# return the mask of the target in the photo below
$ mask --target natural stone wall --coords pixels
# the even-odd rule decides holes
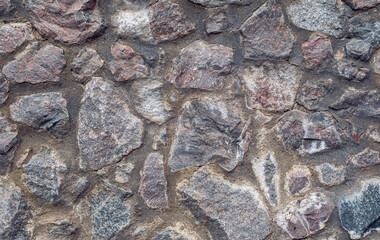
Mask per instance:
[[[178,240],[265,240],[310,239],[315,240],[380,239],[380,0],[0,0],[0,240],[85,240],[89,239]]]

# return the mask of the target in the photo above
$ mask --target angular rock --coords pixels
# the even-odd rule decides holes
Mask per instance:
[[[252,0],[190,0],[190,1],[203,6],[208,7],[218,7],[226,5],[248,5],[252,3]]]
[[[321,79],[323,80],[318,80],[308,81],[299,87],[301,88],[298,89],[297,100],[296,98],[297,103],[305,107],[306,109],[311,110],[315,110],[327,108],[324,103],[326,99],[328,94],[332,93],[333,88],[332,87],[332,80],[330,79]]]
[[[65,219],[66,220],[59,221],[52,223],[48,224],[48,229],[50,237],[51,237],[57,240],[62,240],[71,239],[72,236],[78,231],[78,227],[77,227]]]
[[[181,50],[179,57],[175,58],[173,62],[173,66],[168,75],[168,80],[179,88],[189,88],[206,89],[211,90],[221,88],[226,75],[230,73],[233,60],[233,49],[224,45],[214,44],[209,44],[201,40],[194,42]]]
[[[155,240],[201,240],[197,233],[186,229],[184,225],[178,222],[175,226],[171,226],[158,233],[154,239]]]
[[[5,117],[1,112],[0,115],[0,176],[5,176],[8,172],[12,161],[14,157],[15,152],[18,147],[20,142],[20,138],[19,138],[16,126],[11,124]]]
[[[337,71],[340,77],[347,80],[360,81],[364,80],[368,75],[369,73],[369,69],[365,67],[362,67],[357,64],[353,61],[347,59],[343,59],[337,63]]]
[[[166,146],[167,142],[167,131],[165,127],[163,128],[161,128],[158,133],[154,135],[153,140],[152,148],[153,150],[157,150],[160,145],[162,146]]]
[[[268,123],[272,120],[272,117],[266,115],[259,110],[257,110],[254,118],[257,122],[258,124],[263,125],[267,124]]]
[[[220,11],[218,12],[217,12],[208,17],[205,21],[205,25],[206,31],[208,34],[215,34],[220,33],[224,31],[228,28],[228,20],[225,13],[226,12]]]
[[[281,6],[274,0],[269,0],[253,13],[243,24],[240,28],[240,43],[243,49],[244,58],[251,59],[277,59],[288,58],[292,49],[295,38],[292,32],[286,23]]]
[[[26,0],[25,3],[26,9],[33,25],[44,38],[51,38],[58,41],[71,44],[84,42],[89,39],[93,38],[101,33],[105,27],[105,22],[98,9],[96,0],[82,0],[58,1],[34,0]]]
[[[322,65],[327,63],[329,58],[331,57],[333,52],[331,40],[327,37],[321,34],[315,33],[317,34],[312,34],[307,41],[302,44],[302,48],[303,56],[306,62],[306,68],[314,69],[317,68]]]
[[[11,2],[10,4],[10,0],[0,0],[0,15],[7,14],[11,11],[12,7]]]
[[[110,69],[115,78],[116,81],[125,81],[143,78],[147,77],[149,73],[149,69],[145,64],[143,58],[130,47],[116,42],[111,48],[111,53],[114,59],[110,63]]]
[[[9,85],[10,85],[8,79],[4,77],[4,75],[0,73],[0,105],[1,105],[8,99]]]
[[[128,182],[132,172],[133,171],[135,167],[132,163],[128,162],[128,163],[118,165],[115,171],[115,181],[119,183],[124,183]]]
[[[380,4],[380,0],[344,0],[352,9],[356,10],[370,8],[375,7],[376,5]]]
[[[252,239],[263,240],[271,233],[270,229],[271,221],[266,208],[258,193],[252,186],[243,184],[232,183],[226,180],[222,177],[212,172],[206,167],[201,167],[190,180],[181,182],[177,187],[182,196],[181,202],[190,209],[193,215],[209,229],[213,239],[230,239],[239,240]]]
[[[347,230],[350,235],[350,239],[359,239],[363,238],[367,235],[373,230],[380,231],[380,179],[376,178],[363,181],[362,182],[360,191],[356,191],[349,195],[344,196],[340,201],[338,207],[339,217],[343,228]]]
[[[346,178],[346,174],[347,172],[345,167],[343,166],[337,167],[331,164],[327,163],[322,163],[324,164],[317,165],[315,168],[318,174],[318,177],[321,183],[328,186],[338,185],[344,182]]]
[[[159,153],[155,152],[148,155],[147,159],[145,161],[140,184],[139,192],[147,205],[152,208],[168,208],[167,185],[164,170],[163,155]]]
[[[285,185],[285,189],[290,195],[294,196],[298,196],[306,192],[310,189],[311,185],[311,175],[310,171],[307,166],[303,166],[298,165],[294,166],[293,166],[291,170],[286,173]]]
[[[66,64],[66,61],[63,53],[63,49],[56,47],[49,43],[45,43],[35,42],[26,47],[26,48],[21,54],[17,55],[15,60],[11,62],[4,66],[2,71],[8,79],[17,83],[23,83],[25,82],[33,84],[48,82],[57,82],[61,80],[59,76],[63,70]]]
[[[0,54],[7,54],[11,53],[21,46],[21,45],[27,41],[31,40],[35,39],[34,38],[30,24],[20,23],[9,23],[11,24],[6,24],[0,27]],[[0,11],[1,13],[1,8]]]
[[[66,124],[69,119],[68,111],[66,107],[67,103],[60,92],[52,92],[48,93],[44,93],[34,94],[22,97],[14,103],[10,105],[10,111],[12,119],[17,122],[22,123],[29,126],[37,129],[41,129],[47,131],[55,136],[60,138],[65,136],[67,131]]]
[[[345,8],[339,4],[337,0],[303,0],[299,1],[295,1],[287,7],[288,16],[291,22],[296,26],[302,29],[320,32],[340,38],[344,35],[344,25],[347,18],[345,14]]]
[[[287,205],[287,206],[281,213],[277,214],[276,219],[276,223],[288,233],[291,238],[296,239],[300,239],[305,238],[311,235],[316,233],[324,228],[326,222],[329,218],[331,213],[335,206],[331,199],[325,194],[320,192],[317,192],[309,194],[302,199],[293,201]]]
[[[376,74],[380,74],[380,51],[378,51],[373,58],[372,65],[373,70]]]
[[[274,112],[280,112],[288,110],[292,108],[295,102],[296,95],[299,82],[302,76],[301,72],[299,71],[297,67],[287,64],[276,64],[265,62],[260,66],[252,65],[246,68],[244,67],[240,68],[238,74],[242,81],[247,98],[248,105],[252,108]]]
[[[328,114],[320,112],[312,113],[308,113],[297,110],[293,110],[284,114],[277,125],[277,129],[284,145],[285,149],[290,150],[295,150],[301,154],[313,154],[335,148],[342,144],[341,136],[342,134],[340,129],[336,127],[336,122],[332,116]]]
[[[275,207],[278,205],[280,196],[279,191],[279,173],[276,159],[273,152],[270,152],[258,158],[256,158],[251,161],[253,171],[260,184],[261,189],[264,191],[264,194],[270,204]]]
[[[136,110],[145,118],[156,123],[161,125],[168,120],[171,116],[171,108],[169,102],[164,98],[163,93],[163,82],[156,80],[151,79],[147,80],[135,81],[132,86],[132,92]]]
[[[369,126],[367,131],[366,133],[367,137],[373,141],[380,143],[380,128],[374,125],[370,125],[372,126]]]
[[[361,152],[351,157],[350,160],[356,167],[360,167],[361,168],[373,166],[379,164],[380,164],[380,153],[377,151],[373,150],[369,148],[366,148]]]
[[[86,47],[80,51],[77,56],[73,59],[72,66],[71,70],[74,77],[80,82],[81,82],[86,78],[90,77],[102,67],[104,62],[95,50],[87,47]]]
[[[84,94],[81,101],[82,106],[79,113],[78,130],[77,138],[80,151],[80,164],[82,169],[93,170],[97,170],[107,165],[120,161],[122,157],[127,155],[134,149],[138,148],[142,144],[143,126],[143,122],[131,113],[127,104],[125,93],[110,82],[101,78],[93,78],[86,86]]]
[[[174,141],[171,148],[168,164],[172,171],[177,171],[185,168],[204,165],[215,162],[228,171],[232,171],[243,159],[243,157],[248,148],[250,134],[247,130],[249,123],[243,119],[239,110],[232,104],[228,104],[218,99],[203,98],[202,100],[194,100],[185,103],[181,114],[178,119],[177,129]]]

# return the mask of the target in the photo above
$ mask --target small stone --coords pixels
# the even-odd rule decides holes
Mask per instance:
[[[22,83],[26,82],[28,83],[35,84],[47,82],[59,82],[60,78],[59,76],[63,70],[66,64],[66,61],[63,53],[63,49],[56,47],[49,43],[45,43],[35,42],[25,48],[21,54],[17,55],[15,60],[5,65],[2,70],[6,77],[12,81],[18,83]]]
[[[143,78],[147,77],[149,73],[149,68],[144,64],[144,59],[129,46],[116,42],[111,48],[111,53],[114,59],[110,63],[110,69],[115,78],[116,81],[125,81]]]
[[[8,79],[4,77],[4,75],[0,73],[0,105],[2,105],[8,99],[9,85],[10,85]]]
[[[48,228],[49,234],[52,238],[59,240],[62,240],[71,239],[70,237],[74,235],[78,229],[79,228],[72,224],[67,220],[61,220],[63,221],[59,221],[52,223],[48,224]]]
[[[373,47],[371,43],[361,39],[353,39],[346,44],[346,51],[347,55],[356,59],[364,61],[368,61],[372,52],[373,52]]]
[[[168,164],[172,172],[180,170],[185,168],[204,165],[215,162],[228,171],[232,171],[243,159],[243,157],[248,148],[250,136],[250,133],[247,128],[250,123],[243,119],[239,110],[232,103],[228,104],[218,99],[203,98],[202,100],[194,100],[185,103],[181,114],[178,119],[178,123],[175,138],[171,148]]]
[[[338,205],[339,217],[343,228],[347,230],[350,235],[350,239],[362,239],[367,235],[373,230],[379,231],[380,221],[380,179],[376,178],[363,181],[362,182],[360,191],[354,192],[350,195],[343,196]]]
[[[320,32],[337,37],[338,38],[342,37],[344,33],[344,25],[347,18],[345,13],[346,9],[342,6],[341,6],[337,0],[302,0],[300,1],[295,1],[287,7],[287,11],[290,21],[296,26],[302,29]]]
[[[380,51],[378,51],[373,58],[372,65],[373,70],[376,74],[380,74]]]
[[[311,175],[310,171],[307,166],[303,166],[295,165],[297,166],[293,166],[291,170],[286,173],[285,185],[285,189],[289,194],[293,196],[297,196],[301,195],[309,190],[311,186],[311,179],[310,181]]]
[[[74,0],[59,2],[61,1],[31,0],[26,0],[25,3],[26,9],[33,25],[44,38],[51,38],[58,41],[71,44],[84,42],[101,34],[105,27],[105,21],[101,15],[97,5],[97,0]]]
[[[207,167],[201,167],[189,181],[185,180],[178,185],[177,189],[182,195],[181,203],[188,207],[197,220],[206,225],[214,239],[243,240],[253,239],[262,240],[266,238],[270,233],[271,220],[269,216],[266,208],[258,192],[251,185],[232,183],[226,180],[221,176],[214,173]]]
[[[11,11],[12,7],[11,2],[10,4],[10,0],[0,0],[0,15],[7,14]]]
[[[350,80],[357,81],[361,81],[365,79],[368,75],[369,73],[369,69],[365,67],[362,67],[357,64],[353,61],[346,59],[342,59],[344,60],[339,61],[337,65],[337,71],[340,77],[347,80],[352,81]]]
[[[226,16],[225,12],[221,11],[219,12],[217,12],[208,17],[205,21],[206,32],[209,34],[215,34],[223,32],[228,28],[228,20]]]
[[[120,161],[122,157],[128,155],[132,150],[137,148],[142,144],[143,124],[141,120],[131,113],[127,104],[126,95],[122,89],[116,87],[113,83],[101,78],[93,78],[90,82],[86,84],[85,91],[81,101],[82,106],[79,113],[78,130],[77,138],[80,152],[80,165],[82,169],[98,170],[107,165]]]
[[[311,110],[319,110],[327,108],[324,103],[326,99],[328,94],[332,93],[332,79],[321,79],[323,80],[318,80],[308,81],[299,87],[296,102],[297,100],[297,103],[305,107],[306,109]]]
[[[270,204],[274,207],[278,206],[280,196],[279,191],[279,175],[277,163],[273,152],[270,152],[260,157],[253,159],[251,162],[253,171],[260,184],[261,189],[264,191],[264,194]]]
[[[126,183],[128,182],[132,172],[133,171],[135,167],[132,163],[128,162],[128,163],[118,165],[115,171],[115,181],[119,183]]]
[[[26,185],[30,191],[42,199],[50,203],[57,203],[60,199],[61,193],[61,188],[64,181],[64,175],[67,170],[66,166],[58,156],[57,152],[53,150],[46,147],[42,147],[40,151],[30,159],[30,161],[24,166],[25,172],[23,176]]]
[[[337,167],[331,164],[327,163],[322,163],[324,164],[317,165],[315,168],[318,174],[318,177],[321,183],[325,185],[330,186],[338,185],[344,182],[346,178],[346,174],[347,172],[345,167],[343,166]]]
[[[312,34],[307,41],[302,44],[302,50],[304,58],[306,62],[306,68],[314,69],[319,67],[320,65],[325,64],[327,63],[329,58],[331,57],[333,52],[331,40],[327,37],[321,34],[315,33],[317,34]]]
[[[293,201],[287,205],[287,206],[281,213],[277,214],[276,219],[276,223],[288,233],[291,238],[296,239],[302,239],[312,235],[323,229],[325,227],[325,223],[329,218],[331,213],[335,206],[331,199],[325,194],[320,192],[316,192],[309,194],[302,199]]]
[[[158,80],[150,79],[148,80],[135,81],[132,86],[132,90],[133,100],[135,103],[135,107],[138,113],[140,113],[143,117],[160,125],[167,121],[171,116],[171,107],[168,101],[164,98],[163,91],[163,83]]]
[[[161,128],[159,131],[159,133],[154,135],[153,140],[152,148],[153,150],[157,150],[160,144],[161,145],[166,146],[167,140],[167,132],[166,128]]]
[[[376,5],[380,4],[380,0],[344,0],[351,8],[355,10],[371,8],[376,6]]]
[[[168,208],[167,185],[164,170],[163,155],[159,153],[151,153],[145,161],[140,184],[139,192],[147,205],[151,208]]]
[[[248,105],[252,108],[274,112],[280,112],[288,110],[292,108],[295,102],[296,94],[300,79],[303,76],[297,67],[287,64],[276,64],[265,62],[259,66],[252,65],[248,67],[241,67],[238,74],[242,81],[247,98]]]
[[[221,88],[226,75],[230,73],[233,60],[233,55],[234,53],[232,48],[223,45],[215,44],[209,44],[199,39],[181,50],[179,57],[175,58],[173,62],[173,66],[168,76],[168,80],[178,88],[191,88],[212,90]]]
[[[17,122],[27,125],[36,129],[41,129],[47,131],[57,137],[61,138],[65,136],[67,131],[66,124],[69,119],[68,111],[66,107],[67,103],[65,99],[63,98],[62,93],[56,92],[52,92],[48,93],[44,93],[34,94],[22,97],[14,103],[10,105],[10,111],[12,119]]]
[[[17,168],[20,168],[24,163],[27,158],[31,152],[32,150],[31,148],[27,148],[21,155],[17,161],[16,164]]]
[[[6,24],[0,27],[0,54],[7,54],[11,53],[17,49],[24,43],[29,40],[33,40],[34,38],[30,24],[20,23],[9,23],[11,24]],[[0,13],[1,11],[1,2],[0,4]]]
[[[378,126],[372,125],[368,127],[366,134],[370,140],[371,139],[373,141],[380,143],[380,128]]]
[[[74,190],[76,197],[77,197],[81,195],[86,189],[88,187],[88,183],[89,183],[86,177],[79,177],[75,182],[74,188],[75,186],[75,192]]]
[[[90,77],[95,73],[102,67],[104,62],[95,50],[87,47],[86,47],[80,51],[77,56],[73,59],[72,66],[71,70],[73,75],[76,79],[77,81],[82,82],[86,77]]]
[[[263,125],[267,124],[268,123],[272,120],[272,117],[270,117],[266,115],[259,110],[256,110],[256,114],[255,114],[254,118],[257,122],[258,124]]]
[[[251,59],[279,59],[288,58],[291,52],[295,38],[292,32],[286,23],[284,15],[281,6],[274,0],[269,0],[253,13],[243,24],[240,28],[240,43],[243,49],[244,58]]]
[[[205,7],[220,7],[226,5],[249,5],[254,1],[250,0],[190,0],[190,1],[201,5]]]
[[[11,124],[5,117],[1,112],[0,115],[0,176],[5,176],[8,172],[12,161],[14,157],[15,152],[18,147],[20,142],[20,138],[19,138],[16,126]]]
[[[377,151],[373,150],[369,148],[366,148],[361,152],[351,157],[350,160],[356,167],[360,167],[361,168],[373,166],[379,164],[380,164],[380,153]]]
[[[201,240],[201,239],[196,232],[186,229],[184,225],[178,222],[177,222],[175,226],[171,226],[158,233],[154,239],[155,240]]]

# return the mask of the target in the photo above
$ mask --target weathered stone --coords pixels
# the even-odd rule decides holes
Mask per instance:
[[[311,175],[310,171],[307,166],[303,166],[295,165],[297,166],[293,166],[291,170],[286,173],[285,185],[285,189],[290,195],[294,196],[298,196],[306,192],[310,189],[311,185]]]
[[[243,119],[239,110],[232,104],[228,104],[218,99],[203,98],[202,100],[194,100],[185,103],[181,114],[179,117],[176,134],[171,149],[168,164],[172,171],[177,171],[187,167],[202,166],[209,163],[216,162],[223,168],[228,171],[232,171],[243,159],[243,157],[248,148],[250,134],[247,130],[249,123]]]
[[[10,124],[9,122],[1,112],[0,114],[0,176],[8,175],[7,174],[8,172],[12,161],[14,157],[15,152],[19,145],[20,139],[18,135],[17,129],[15,125]]]
[[[297,100],[296,98],[297,103],[303,106],[307,109],[311,110],[315,110],[327,108],[328,107],[324,105],[324,100],[325,100],[328,94],[332,93],[332,79],[321,79],[323,80],[318,80],[308,81],[299,87],[301,88],[298,89]]]
[[[77,56],[73,59],[71,71],[76,80],[82,83],[85,78],[90,77],[102,67],[104,62],[103,61],[96,51],[90,48],[86,47],[80,51]]]
[[[350,235],[351,239],[359,239],[363,238],[367,235],[373,230],[379,231],[380,229],[380,179],[376,178],[363,181],[361,187],[360,191],[355,192],[350,195],[345,196],[340,200],[338,208],[340,220],[343,228],[347,230]]]
[[[134,169],[135,168],[133,164],[129,162],[127,163],[119,164],[116,169],[115,172],[115,181],[119,183],[124,183],[128,182],[132,172]]]
[[[10,0],[0,0],[0,15],[6,14],[10,12],[12,8],[12,6],[10,2]]]
[[[201,5],[207,7],[218,7],[226,5],[248,5],[252,3],[252,0],[190,0],[190,1]]]
[[[280,59],[289,57],[291,51],[295,40],[295,37],[286,23],[281,6],[274,0],[269,0],[253,13],[243,24],[240,28],[240,43],[243,47],[244,58],[251,59]]]
[[[279,191],[279,174],[276,160],[273,152],[270,152],[260,157],[253,159],[251,162],[253,171],[260,184],[261,189],[264,191],[264,194],[270,204],[275,207],[278,205],[280,196]]]
[[[175,226],[171,226],[158,233],[154,239],[155,240],[201,240],[197,233],[186,229],[184,225],[178,222],[177,222]]]
[[[77,232],[78,228],[67,220],[63,220],[48,224],[48,229],[50,237],[51,237],[57,240],[62,240],[71,239],[72,236]]]
[[[179,57],[175,58],[173,62],[173,66],[168,76],[169,81],[179,88],[193,88],[213,90],[222,87],[225,76],[230,73],[233,60],[233,49],[224,45],[214,44],[209,44],[201,40],[198,40],[181,50]]]
[[[149,207],[154,208],[164,208],[168,207],[167,186],[164,170],[163,155],[159,153],[155,152],[150,154],[145,161],[140,184],[139,192],[146,203]]]
[[[171,109],[170,105],[163,95],[163,83],[158,80],[149,79],[147,80],[135,81],[132,86],[132,92],[136,110],[145,118],[156,123],[161,125],[168,120],[171,116]]]
[[[12,239],[29,239],[30,235],[25,228],[28,220],[31,216],[28,210],[27,202],[21,192],[20,188],[16,186],[13,182],[0,178],[0,238],[5,240]]]
[[[344,60],[340,60],[337,64],[337,71],[340,77],[344,78],[342,79],[357,81],[361,81],[365,79],[369,73],[369,69],[365,67],[362,67],[357,64],[353,61],[346,59],[342,59]]]
[[[269,236],[271,221],[266,208],[258,193],[251,185],[232,183],[220,176],[212,172],[206,167],[201,167],[189,181],[183,181],[177,186],[177,190],[182,194],[181,202],[190,209],[192,213],[199,221],[204,222],[211,234],[213,239],[229,239],[238,240],[253,239],[262,240]]]
[[[285,113],[280,120],[277,126],[277,130],[279,133],[286,150],[295,150],[302,154],[313,154],[335,148],[342,144],[341,136],[342,134],[339,128],[336,127],[336,122],[332,116],[326,113],[318,112],[309,114],[298,110],[292,110],[292,111]]]
[[[311,193],[299,200],[292,201],[281,213],[277,214],[276,219],[276,223],[288,233],[291,238],[296,239],[300,239],[305,238],[319,231],[324,228],[326,222],[329,218],[331,213],[335,206],[331,199],[325,194],[320,192],[314,192],[316,193]]]
[[[366,148],[361,152],[352,156],[350,159],[350,160],[356,167],[360,167],[361,168],[373,166],[379,164],[380,164],[380,153],[377,151],[373,150],[369,148]]]
[[[114,59],[110,63],[110,69],[115,78],[116,81],[125,81],[143,78],[147,77],[149,73],[149,68],[144,64],[144,59],[129,46],[116,42],[111,48],[111,53]]]
[[[67,131],[66,128],[66,124],[69,118],[68,111],[66,107],[67,103],[65,99],[63,98],[62,93],[56,92],[51,92],[49,93],[44,93],[34,94],[22,97],[17,101],[10,106],[10,111],[12,119],[17,122],[25,124],[29,126],[37,129],[41,129],[47,131],[57,137],[64,137]]]
[[[86,86],[84,94],[81,101],[82,105],[79,114],[78,133],[77,138],[80,151],[80,164],[82,169],[86,169],[97,170],[109,164],[117,162],[124,156],[129,154],[132,150],[137,148],[142,144],[143,126],[143,122],[131,113],[127,104],[125,93],[110,82],[101,78],[93,78]]]
[[[7,54],[11,53],[21,46],[24,42],[35,39],[34,38],[31,27],[29,24],[21,23],[10,23],[12,24],[7,24],[0,27],[0,54]]]
[[[249,68],[241,67],[238,74],[242,81],[247,97],[247,102],[250,107],[273,112],[280,112],[288,110],[292,108],[295,102],[296,94],[300,79],[303,76],[297,67],[287,64],[276,64],[265,62],[260,66],[251,65]]]
[[[56,47],[49,43],[43,43],[35,42],[25,48],[25,50],[21,54],[17,55],[15,60],[11,62],[4,66],[2,70],[6,77],[13,81],[17,83],[23,83],[25,82],[33,84],[41,83],[46,82],[57,82],[61,80],[59,76],[65,67],[66,61],[63,53],[63,49]]]
[[[379,4],[380,4],[380,0],[344,0],[352,9],[357,10],[365,8],[370,8],[374,7]]]
[[[82,0],[58,1],[34,0],[26,0],[25,3],[26,9],[29,16],[34,27],[38,30],[40,34],[46,38],[52,38],[58,41],[71,44],[83,42],[100,34],[105,27],[105,22],[97,6],[96,0]]]
[[[254,118],[257,122],[258,124],[263,125],[267,124],[268,123],[272,120],[272,117],[266,115],[259,110],[256,110],[256,114],[255,112]]]
[[[0,73],[0,105],[1,105],[8,99],[9,85],[10,85],[8,79],[4,77],[4,75]]]
[[[373,141],[380,143],[380,128],[378,126],[372,125],[370,126],[369,126],[366,133],[367,137]]]
[[[373,58],[372,65],[373,70],[376,74],[380,74],[380,51],[378,51],[374,56]]]
[[[152,147],[153,150],[157,150],[160,145],[162,146],[166,146],[167,140],[167,131],[165,127],[159,130],[158,134],[155,134],[153,138],[153,142]]]
[[[334,36],[338,38],[342,37],[344,33],[344,24],[347,18],[345,14],[345,8],[339,4],[337,0],[303,0],[299,1],[295,1],[287,7],[287,11],[290,21],[297,27],[311,31],[315,31],[322,32],[326,34]]]
[[[208,17],[205,21],[205,25],[206,31],[208,34],[213,34],[220,33],[224,31],[228,28],[228,20],[225,13],[226,12],[220,11],[218,12],[217,12]]]
[[[335,166],[328,163],[322,163],[324,164],[317,165],[315,168],[318,174],[318,177],[321,183],[328,186],[338,185],[344,182],[346,178],[346,172],[347,174],[346,168],[342,166],[338,167]]]
[[[331,40],[327,37],[318,33],[314,34],[312,34],[307,41],[302,44],[302,50],[304,58],[306,62],[306,68],[314,69],[317,68],[322,65],[327,63],[329,58],[331,57],[333,52]]]

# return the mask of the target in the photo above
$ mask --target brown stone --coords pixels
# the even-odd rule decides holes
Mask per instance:
[[[380,153],[377,151],[373,150],[369,148],[366,148],[361,152],[351,157],[350,160],[356,167],[360,167],[361,168],[373,166],[379,164],[380,164]]]
[[[103,61],[96,51],[90,48],[86,47],[85,48],[81,50],[78,54],[73,60],[72,64],[72,68],[71,70],[75,78],[80,82],[81,82],[86,78],[90,77],[98,70],[102,67],[104,62]]]
[[[304,58],[306,62],[306,68],[309,68],[314,69],[327,62],[327,61],[332,54],[333,52],[331,41],[329,38],[323,35],[319,34],[312,34],[307,41],[302,44],[302,50]]]
[[[11,53],[21,46],[23,43],[29,40],[33,40],[34,38],[30,24],[20,23],[10,23],[12,24],[7,24],[0,27],[0,54],[7,54]]]
[[[295,196],[301,195],[301,194],[306,192],[310,189],[311,185],[311,183],[310,179],[311,175],[310,171],[306,166],[302,166],[296,165],[297,166],[293,166],[291,170],[286,173],[285,188],[285,189],[290,195]]]
[[[357,10],[365,8],[370,8],[374,7],[379,4],[380,4],[380,0],[344,0],[352,9]]]
[[[10,0],[0,0],[0,15],[9,13],[12,8],[12,6],[10,2]]]

